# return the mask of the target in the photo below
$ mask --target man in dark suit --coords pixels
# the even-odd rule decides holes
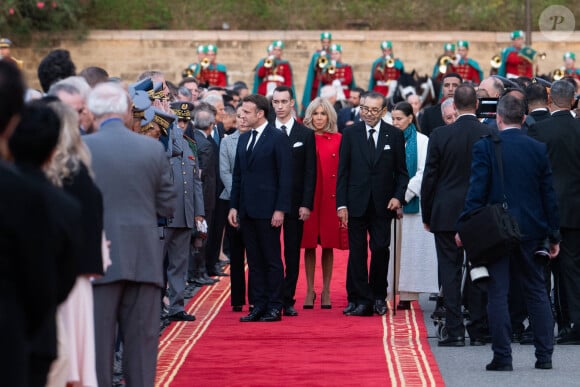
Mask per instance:
[[[550,304],[546,290],[544,273],[545,259],[539,259],[535,254],[547,238],[549,242],[549,256],[554,259],[559,251],[559,215],[546,146],[524,135],[520,129],[525,113],[525,101],[512,95],[500,98],[497,108],[497,118],[503,168],[503,183],[496,158],[494,141],[491,137],[480,140],[473,147],[470,183],[462,216],[485,205],[507,201],[508,211],[516,218],[523,236],[519,248],[507,252],[487,266],[490,276],[488,291],[488,309],[493,355],[493,359],[485,368],[490,371],[512,371],[511,338],[511,328],[508,304],[510,282],[515,281],[522,285],[533,331],[537,369],[552,369],[553,321]]]
[[[522,126],[522,132],[526,134],[531,126],[535,123],[551,117],[548,107],[548,93],[546,87],[540,83],[533,83],[525,88],[525,95],[529,112]]]
[[[454,239],[456,228],[456,222],[461,212],[469,184],[472,145],[483,136],[490,133],[490,129],[478,121],[475,115],[477,104],[476,92],[471,85],[462,84],[455,90],[454,103],[459,116],[453,124],[438,128],[431,134],[421,190],[421,206],[423,221],[426,229],[434,233],[438,260],[438,270],[444,297],[445,314],[448,337],[439,342],[439,346],[464,346],[465,331],[461,309],[461,285],[464,254],[463,249],[456,246]],[[480,344],[481,334],[469,331],[473,345]],[[473,315],[477,321],[480,316]]]
[[[114,347],[117,329],[122,332],[124,373],[127,384],[149,386],[154,385],[158,345],[161,290],[164,285],[162,246],[159,239],[157,217],[173,217],[176,195],[170,176],[170,168],[163,145],[157,140],[130,131],[122,121],[131,114],[127,93],[117,84],[108,82],[97,85],[89,94],[88,107],[95,117],[95,125],[98,131],[83,138],[91,152],[96,183],[103,194],[104,214],[104,227],[107,237],[111,242],[110,252],[112,264],[103,277],[93,282],[95,316],[96,362],[98,384],[104,386],[112,385]]]
[[[254,300],[254,308],[247,316],[240,318],[242,322],[260,321],[271,322],[281,320],[284,274],[283,266],[281,258],[280,229],[284,222],[285,214],[290,212],[292,188],[292,157],[288,139],[280,131],[268,124],[267,118],[269,106],[268,100],[263,96],[254,94],[244,98],[239,114],[245,126],[253,129],[241,135],[238,144],[233,177],[228,220],[233,227],[240,227],[246,249],[249,268],[249,283]]]
[[[462,79],[460,75],[456,73],[449,73],[444,76],[442,82],[442,100],[437,104],[424,109],[423,113],[421,116],[420,124],[421,132],[426,135],[429,136],[434,129],[440,126],[444,126],[445,124],[442,117],[441,108],[441,104],[445,99],[454,97],[454,93],[457,87],[462,83]]]
[[[363,122],[353,125],[344,131],[340,150],[336,196],[337,214],[343,226],[348,226],[350,250],[347,271],[347,281],[348,305],[343,314],[354,316],[371,316],[375,312],[380,315],[386,314],[387,278],[390,237],[390,224],[397,209],[401,208],[409,179],[405,159],[405,144],[402,131],[380,120],[386,112],[386,99],[382,94],[375,92],[365,94],[360,106]],[[370,270],[367,269],[368,246],[367,239],[370,234]]]
[[[295,102],[293,93],[291,88],[287,86],[279,86],[274,90],[271,103],[275,111],[276,117],[274,126],[287,136],[290,143],[292,155],[292,191],[291,208],[284,218],[283,232],[284,236],[284,252],[285,272],[283,296],[284,315],[289,316],[299,315],[294,307],[295,302],[294,298],[299,271],[301,241],[303,233],[303,223],[309,218],[310,212],[313,208],[314,194],[316,182],[316,151],[314,135],[314,131],[297,122],[292,116],[292,112]]]
[[[337,126],[340,133],[348,126],[361,121],[359,104],[360,106],[360,100],[365,91],[361,87],[356,87],[351,90],[348,100],[351,106],[343,108],[338,111],[337,118]]]
[[[574,87],[568,82],[563,79],[552,84],[549,102],[552,114],[551,118],[535,123],[529,130],[529,135],[546,144],[554,175],[554,187],[556,191],[560,213],[562,240],[561,251],[558,257],[560,273],[560,280],[565,290],[565,295],[573,328],[563,331],[557,341],[558,344],[580,344],[580,218],[578,214],[580,210],[580,203],[578,199],[578,191],[580,187],[580,142],[580,121],[573,118],[569,110],[574,100]]]

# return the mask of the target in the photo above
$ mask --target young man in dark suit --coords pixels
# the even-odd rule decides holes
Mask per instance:
[[[438,267],[446,311],[446,325],[449,337],[439,342],[439,346],[464,346],[465,331],[461,309],[461,284],[464,255],[463,249],[456,246],[454,239],[456,228],[456,222],[461,212],[469,184],[472,145],[483,136],[490,133],[490,128],[479,122],[475,114],[477,106],[476,92],[471,85],[463,84],[457,87],[454,96],[454,103],[459,115],[453,124],[437,128],[430,137],[426,162],[421,190],[421,209],[425,228],[434,233],[438,260]],[[476,344],[475,337],[475,333],[471,338],[472,344]]]
[[[314,131],[297,122],[292,115],[292,110],[295,104],[294,96],[291,88],[287,86],[279,86],[273,91],[272,103],[276,116],[273,125],[288,137],[292,154],[292,187],[291,210],[285,215],[283,228],[284,240],[284,250],[285,272],[283,296],[284,312],[285,316],[297,316],[298,314],[294,307],[295,301],[294,297],[299,273],[300,249],[304,222],[308,219],[313,206],[314,194],[316,182],[316,151],[314,135]]]
[[[462,215],[489,204],[507,202],[509,212],[518,222],[522,236],[521,244],[512,251],[507,250],[487,266],[490,277],[488,288],[488,311],[493,353],[493,359],[485,368],[489,371],[513,371],[511,349],[511,327],[508,306],[510,282],[514,281],[522,285],[534,338],[536,362],[535,369],[552,369],[553,335],[553,320],[550,303],[545,287],[544,267],[546,262],[534,254],[547,238],[549,242],[549,257],[554,258],[558,255],[560,237],[558,207],[554,190],[547,146],[523,134],[520,129],[525,113],[525,101],[513,95],[506,95],[500,99],[497,108],[497,119],[503,168],[503,182],[496,159],[495,146],[492,138],[481,139],[473,147],[470,182]],[[462,242],[457,238],[458,246]]]
[[[405,159],[405,143],[402,131],[380,120],[386,112],[386,98],[377,92],[370,92],[364,96],[360,106],[362,122],[352,125],[344,131],[340,150],[336,196],[337,214],[343,226],[348,226],[349,243],[350,248],[347,272],[347,281],[348,305],[343,314],[354,316],[371,316],[374,312],[382,316],[386,313],[387,279],[390,237],[390,224],[397,209],[401,208],[409,179]],[[367,269],[368,248],[367,239],[370,234],[371,255],[370,270]]]
[[[429,137],[434,129],[440,126],[444,126],[445,124],[442,117],[441,110],[441,105],[444,100],[448,98],[453,98],[456,88],[462,83],[462,79],[460,75],[456,73],[449,73],[444,76],[442,82],[442,98],[439,103],[430,107],[426,108],[421,116],[420,125],[422,133]]]
[[[288,139],[284,134],[269,124],[266,118],[268,114],[269,106],[268,100],[263,96],[254,94],[244,98],[240,114],[242,122],[253,129],[241,135],[238,144],[232,184],[228,221],[234,227],[240,227],[246,249],[249,268],[249,283],[254,300],[254,308],[249,315],[241,318],[242,322],[260,321],[269,322],[281,320],[284,273],[281,257],[280,230],[284,222],[285,214],[289,212],[291,207],[292,177],[292,157]]]
[[[580,143],[580,122],[571,115],[570,108],[574,101],[574,87],[568,82],[563,79],[552,84],[549,100],[549,106],[553,116],[531,126],[528,133],[531,137],[546,143],[554,175],[554,187],[556,191],[560,213],[562,240],[561,252],[558,257],[560,273],[560,280],[565,290],[565,296],[569,310],[570,320],[575,326],[560,333],[557,344],[580,344],[580,218],[578,214],[580,210],[580,203],[578,199],[578,192],[580,188]]]

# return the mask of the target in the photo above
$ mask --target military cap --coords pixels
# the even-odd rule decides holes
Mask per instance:
[[[334,51],[342,52],[342,46],[339,44],[332,44],[329,49],[331,52]]]
[[[469,42],[465,40],[461,40],[457,41],[457,47],[463,47],[468,49],[469,47]]]
[[[281,40],[276,40],[272,42],[272,46],[275,47],[283,49],[285,48],[284,42]]]
[[[11,40],[7,38],[1,38],[0,41],[0,48],[10,48],[12,45],[13,44]]]
[[[207,53],[207,50],[205,45],[199,45],[197,48],[197,53]]]
[[[273,44],[269,44],[271,45],[268,45],[267,49],[267,53],[269,54],[271,53],[273,48]]]
[[[144,133],[148,131],[153,128],[153,127],[152,123],[155,115],[155,109],[152,105],[150,107],[144,110],[142,119],[141,120],[141,133]]]
[[[563,58],[564,60],[569,59],[573,60],[577,59],[575,57],[575,53],[571,52],[565,52],[563,56]]]
[[[513,40],[517,39],[518,38],[524,38],[524,32],[521,30],[514,30],[510,35],[510,39]]]
[[[392,42],[390,41],[382,41],[380,45],[380,48],[384,50],[385,49],[392,49]]]
[[[217,46],[212,44],[210,44],[206,46],[206,53],[211,52],[213,52],[217,54],[218,50]]]
[[[163,89],[163,83],[161,82],[155,82],[152,90],[149,95],[151,99],[155,100],[166,99],[167,97]]]
[[[149,98],[148,93],[142,90],[137,90],[132,98],[132,110],[134,118],[144,118],[145,111],[151,106],[151,101]]]
[[[175,115],[169,114],[163,111],[153,107],[154,113],[153,121],[159,125],[162,135],[167,136],[172,123],[175,121],[176,117]]]
[[[320,40],[327,39],[332,39],[332,34],[329,32],[322,32],[320,36]]]
[[[175,101],[170,104],[170,107],[177,117],[179,119],[187,119],[187,120],[191,119],[191,113],[194,108],[194,107],[193,103],[189,102],[179,101]]]
[[[444,49],[444,51],[455,51],[455,44],[451,43],[444,43],[443,47]]]
[[[133,98],[136,92],[137,91],[141,90],[146,92],[149,94],[151,94],[153,90],[153,81],[149,78],[145,78],[132,84],[128,86],[129,95]]]

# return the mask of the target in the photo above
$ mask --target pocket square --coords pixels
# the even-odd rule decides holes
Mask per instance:
[[[297,142],[293,144],[293,147],[296,148],[304,145],[303,144],[302,142]]]
[[[388,144],[384,146],[383,150],[390,150],[391,149],[390,144],[389,146]]]

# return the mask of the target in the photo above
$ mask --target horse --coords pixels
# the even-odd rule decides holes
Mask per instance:
[[[391,82],[387,96],[388,104],[390,107],[394,106],[397,102],[405,101],[408,96],[414,94],[419,96],[421,103],[421,108],[436,104],[438,99],[440,88],[439,82],[427,75],[419,77],[414,69],[411,73],[402,72],[396,81]]]

